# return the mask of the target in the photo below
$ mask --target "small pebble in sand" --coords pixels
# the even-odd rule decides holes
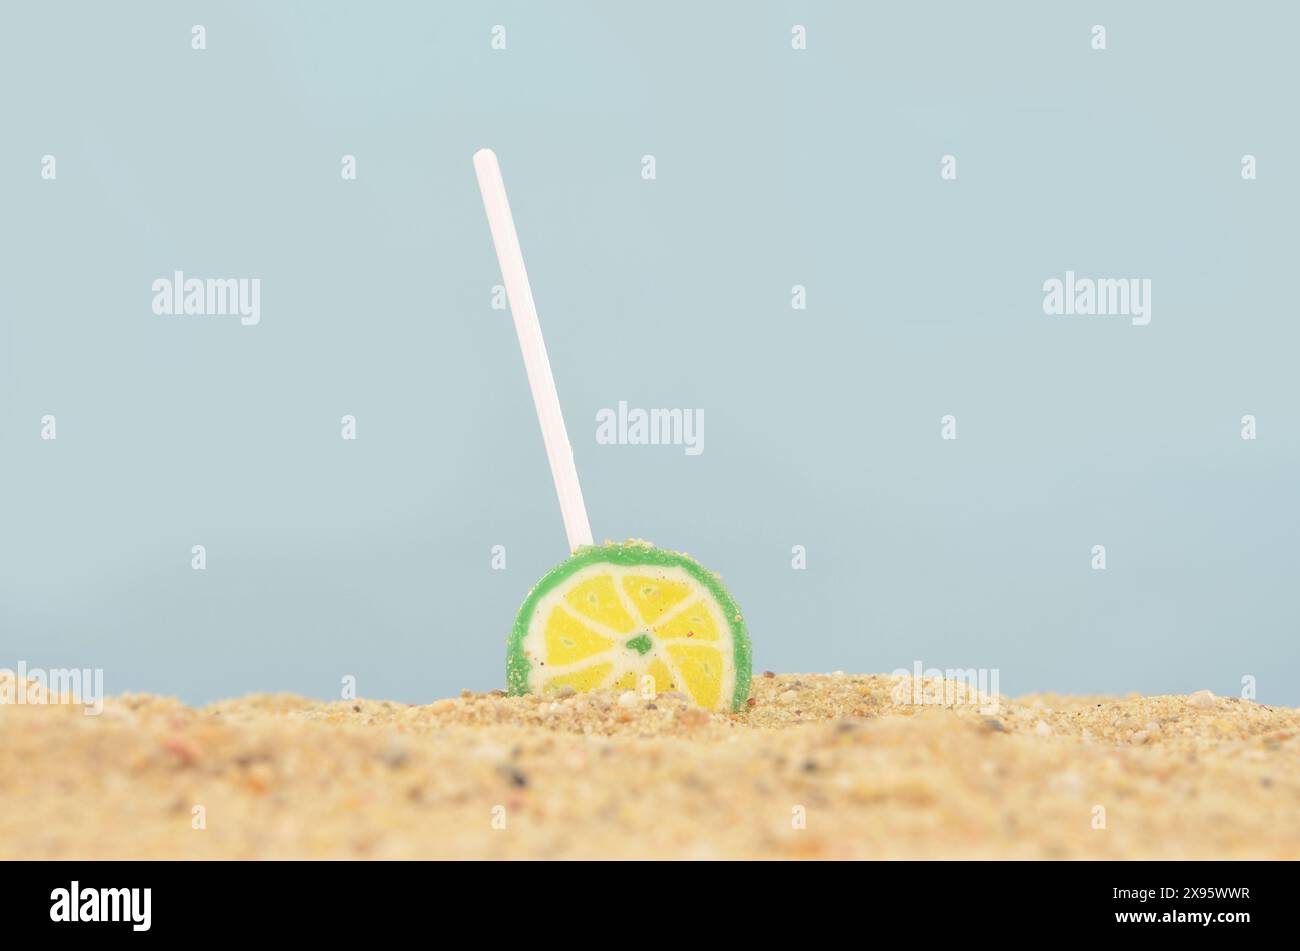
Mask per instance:
[[[790,703],[795,701],[798,697],[797,691],[792,690],[787,690],[781,693],[779,698],[782,703]]]
[[[1035,732],[1038,736],[1045,737],[1049,737],[1053,735],[1053,729],[1048,723],[1040,719],[1035,725]]]
[[[393,746],[384,752],[382,758],[385,764],[392,769],[399,769],[405,766],[410,760],[410,754],[403,747]]]
[[[436,714],[446,713],[454,710],[456,706],[456,702],[451,699],[443,698],[434,702],[431,707],[432,712]]]
[[[502,776],[513,786],[517,788],[525,788],[528,784],[528,780],[526,774],[520,770],[507,764],[504,764],[498,768]]]
[[[1209,689],[1203,689],[1192,694],[1188,697],[1187,702],[1188,706],[1199,710],[1214,709],[1217,705],[1216,697]]]
[[[184,736],[175,734],[166,738],[163,742],[163,748],[177,757],[182,765],[190,765],[199,759],[200,754],[197,746]]]
[[[622,693],[618,700],[618,704],[624,708],[633,708],[637,706],[638,702],[638,695],[633,691],[629,690]]]

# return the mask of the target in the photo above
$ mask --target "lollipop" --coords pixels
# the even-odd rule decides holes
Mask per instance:
[[[751,670],[750,642],[740,611],[718,577],[687,556],[640,541],[594,546],[576,469],[498,161],[492,150],[482,149],[474,155],[475,168],[508,297],[559,502],[571,556],[548,572],[529,593],[517,616],[508,641],[507,682],[511,695],[605,688],[683,692],[701,706],[718,710],[742,708],[749,694]]]

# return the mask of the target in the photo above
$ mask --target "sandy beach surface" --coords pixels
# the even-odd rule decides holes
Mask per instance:
[[[149,694],[109,698],[97,717],[70,705],[0,705],[0,858],[1081,858],[1300,858],[1300,711],[1204,693],[1130,698],[1039,695],[999,700],[996,710],[931,683],[922,695],[951,703],[917,703],[907,681],[879,675],[765,675],[756,676],[750,706],[740,713],[711,715],[678,696],[601,693],[540,698],[468,693],[422,706],[366,699],[325,703],[287,695],[257,695],[196,709]]]

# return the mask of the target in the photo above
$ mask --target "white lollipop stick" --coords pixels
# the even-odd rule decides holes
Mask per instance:
[[[570,550],[575,551],[579,546],[592,544],[593,539],[550,365],[540,327],[497,157],[491,149],[483,149],[474,154],[473,160],[496,252],[502,273],[555,486]]]

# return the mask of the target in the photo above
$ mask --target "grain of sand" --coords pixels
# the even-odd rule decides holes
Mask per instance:
[[[650,701],[609,692],[544,698],[469,693],[423,705],[367,700],[324,703],[286,695],[257,695],[194,709],[168,698],[130,694],[108,699],[98,717],[70,705],[0,705],[0,858],[1300,858],[1300,711],[1210,695],[1113,698],[1042,695],[1000,700],[994,713],[974,702],[910,704],[911,691],[891,676],[833,675],[756,676],[750,707],[737,714],[710,714],[671,694]]]

